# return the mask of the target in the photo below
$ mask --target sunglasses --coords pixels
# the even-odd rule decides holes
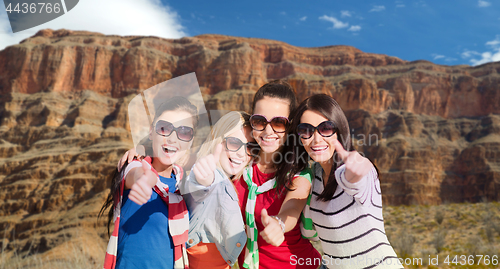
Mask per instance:
[[[250,117],[250,123],[253,129],[257,131],[263,131],[267,126],[270,123],[273,130],[277,133],[281,133],[285,132],[289,124],[289,122],[288,118],[279,116],[277,117],[273,117],[269,122],[265,116],[257,114],[255,114]]]
[[[260,148],[258,144],[256,143],[249,142],[247,143],[243,143],[239,138],[233,137],[225,137],[224,142],[226,150],[233,152],[237,152],[242,146],[245,146],[245,148],[247,155],[252,156],[257,156],[259,152]]]
[[[155,124],[155,129],[156,133],[162,136],[167,137],[171,135],[174,130],[177,134],[177,138],[182,141],[188,142],[192,140],[194,136],[194,132],[193,128],[186,126],[180,126],[176,128],[173,124],[167,121],[161,120],[160,120]]]
[[[307,139],[311,138],[315,131],[317,130],[320,135],[324,137],[330,137],[334,135],[337,131],[337,126],[331,121],[325,121],[321,123],[316,127],[315,127],[310,124],[306,123],[302,123],[298,125],[297,130],[298,135],[303,139]]]

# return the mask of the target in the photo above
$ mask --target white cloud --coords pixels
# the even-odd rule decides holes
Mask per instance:
[[[368,12],[379,12],[385,10],[385,6],[381,5],[379,6],[373,6],[373,8]]]
[[[446,57],[444,55],[432,54],[434,60],[436,60],[441,59]]]
[[[399,8],[405,7],[405,3],[404,5],[403,1],[395,1],[396,7]]]
[[[329,16],[324,15],[318,18],[321,20],[328,21],[333,23],[333,28],[335,29],[339,29],[348,27],[350,25],[347,23],[345,23],[339,20],[334,17],[331,17]]]
[[[284,15],[288,14],[284,11],[280,12],[280,15]]]
[[[356,32],[361,30],[361,26],[357,25],[356,26],[354,25],[352,26],[347,30],[350,31]]]
[[[490,41],[486,42],[487,47],[488,46],[492,46],[490,47],[495,48],[499,47],[500,43],[500,36],[497,36],[495,40]]]
[[[417,2],[415,2],[412,4],[416,7],[427,7],[427,5],[425,1],[421,0]]]
[[[492,62],[500,61],[500,49],[495,50],[497,51],[491,52],[485,52],[481,54],[481,59],[477,60],[478,59],[471,59],[470,62],[474,65],[480,65],[485,63]]]
[[[305,16],[301,18],[300,17],[300,21],[306,21],[307,17],[308,16]]]
[[[483,0],[478,0],[478,6],[481,7],[487,7],[491,5],[491,3]]]
[[[431,54],[431,55],[433,58],[433,60],[439,60],[444,61],[449,63],[453,62],[457,60],[456,58],[448,57],[444,55],[436,54]]]
[[[351,12],[346,10],[342,10],[341,12],[341,16],[342,18],[346,17],[350,17],[352,16]]]
[[[486,42],[485,45],[491,48],[491,49],[492,50],[481,53],[474,51],[465,50],[461,55],[463,59],[471,58],[470,61],[473,65],[478,65],[490,62],[493,62],[500,61],[500,35],[497,35],[495,39],[491,41]],[[473,56],[479,56],[482,58],[478,59],[477,59]]]
[[[162,5],[159,0],[108,0],[106,1],[94,0],[81,1],[67,14],[39,26],[16,33],[12,33],[9,21],[5,9],[0,8],[0,51],[7,46],[19,43],[22,40],[34,35],[38,30],[47,28],[54,29],[84,30],[97,32],[109,35],[128,35],[155,36],[167,38],[179,38],[187,35],[184,28],[180,22],[180,18],[175,11],[171,10],[168,6]]]
[[[464,59],[466,59],[474,56],[475,55],[480,55],[480,53],[475,51],[465,50],[465,51],[461,53],[461,57]]]

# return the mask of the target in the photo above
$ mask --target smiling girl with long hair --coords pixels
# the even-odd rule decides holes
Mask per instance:
[[[288,153],[285,164],[278,169],[278,182],[283,185],[289,185],[293,174],[308,169],[308,159],[299,157],[307,153],[314,162],[312,166],[313,187],[309,206],[305,213],[311,212],[306,217],[311,219],[321,241],[324,257],[323,264],[330,268],[403,268],[385,234],[382,210],[382,198],[378,171],[369,159],[362,156],[353,149],[347,120],[341,108],[333,98],[323,94],[311,96],[302,102],[291,117],[291,121],[289,143],[281,150]]]

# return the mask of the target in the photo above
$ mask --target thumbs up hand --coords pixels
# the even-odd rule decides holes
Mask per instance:
[[[214,153],[199,159],[196,163],[193,169],[193,172],[198,183],[205,186],[208,186],[212,184],[214,180],[214,172],[217,166],[216,166],[219,161],[222,150],[222,145],[218,144],[215,149]]]
[[[279,246],[283,243],[284,239],[284,234],[281,226],[277,220],[270,216],[268,214],[266,209],[261,210],[261,219],[262,223],[264,226],[264,230],[261,231],[260,234],[265,241],[270,244],[274,246]]]
[[[132,186],[129,195],[130,200],[131,200],[139,205],[145,204],[151,197],[152,193],[152,189],[155,185],[157,181],[157,177],[153,172],[146,161],[142,160],[142,174],[135,182]]]
[[[372,170],[374,166],[367,158],[360,155],[357,151],[353,151],[349,152],[345,150],[341,143],[337,140],[335,140],[334,145],[336,153],[342,160],[346,166],[345,173],[346,180],[352,183],[358,182],[360,180]]]

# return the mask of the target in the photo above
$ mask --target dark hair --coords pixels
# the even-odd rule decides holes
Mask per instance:
[[[323,94],[316,94],[304,100],[298,107],[290,117],[291,123],[288,131],[287,140],[280,153],[284,156],[284,163],[278,167],[277,173],[277,185],[279,190],[283,186],[290,190],[293,186],[292,182],[294,175],[307,168],[310,158],[305,149],[301,143],[300,138],[296,133],[297,127],[304,112],[308,110],[314,111],[319,113],[329,120],[335,123],[337,127],[337,135],[339,141],[347,151],[354,151],[351,140],[348,122],[343,111],[337,102],[330,96]],[[326,201],[331,200],[337,187],[337,183],[335,179],[334,172],[341,162],[340,158],[335,153],[333,156],[333,165],[327,185],[322,193],[317,198]]]
[[[109,208],[107,225],[108,237],[110,234],[110,227],[114,217],[114,209],[118,204],[120,200],[121,190],[120,189],[123,178],[123,174],[128,164],[128,160],[127,159],[121,169],[120,173],[116,167],[113,172],[110,176],[111,184],[109,193],[98,215],[98,219],[103,216],[105,211]],[[133,158],[136,159],[136,157]]]
[[[285,81],[281,80],[274,80],[260,87],[254,96],[252,107],[252,115],[254,112],[255,106],[257,102],[265,97],[276,98],[285,100],[289,101],[289,112],[290,114],[296,109],[297,105],[297,99],[295,91],[292,86]]]
[[[187,112],[193,116],[193,125],[195,128],[198,124],[199,119],[197,107],[192,104],[189,100],[184,97],[180,96],[176,96],[171,98],[167,101],[160,104],[155,110],[154,121],[153,119],[152,125],[160,115],[167,111],[172,111],[179,110]],[[195,130],[196,132],[196,127]]]

